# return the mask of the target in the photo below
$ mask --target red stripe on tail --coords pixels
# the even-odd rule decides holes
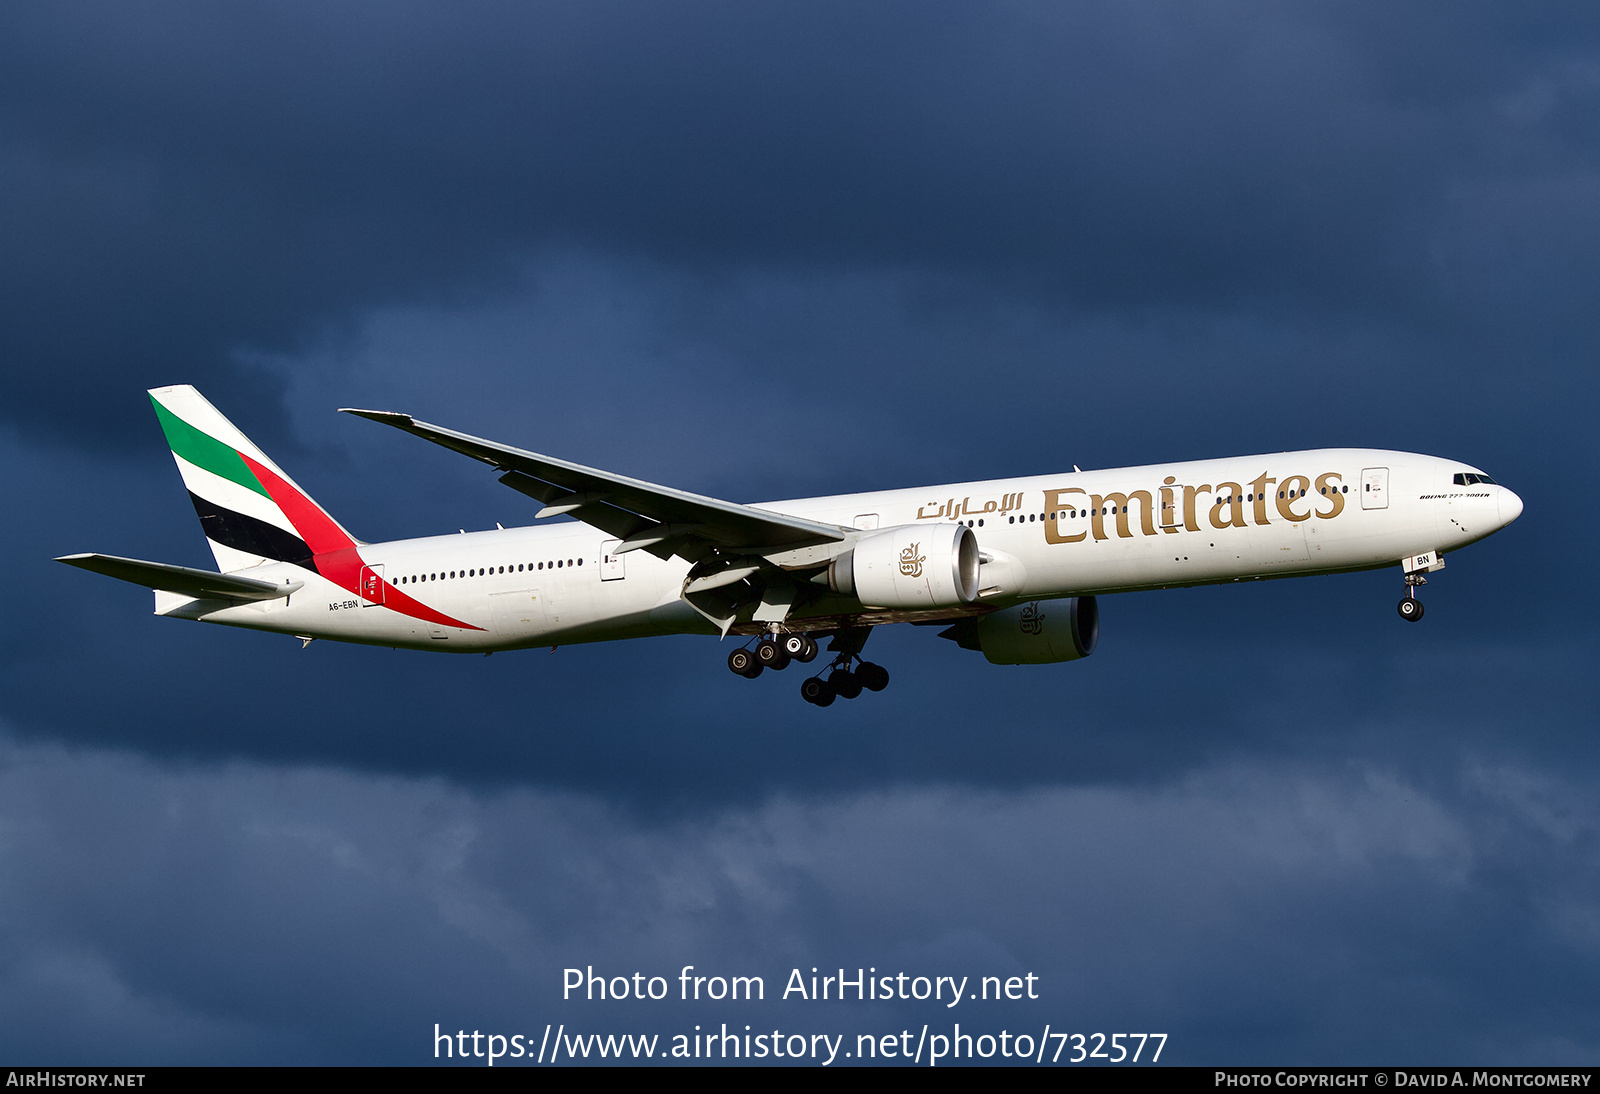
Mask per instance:
[[[244,453],[239,454],[312,551],[318,573],[343,589],[360,596],[360,572],[364,564],[352,539],[314,502],[278,475]],[[445,615],[415,600],[385,581],[385,606],[408,616],[439,624],[470,630],[483,629]]]

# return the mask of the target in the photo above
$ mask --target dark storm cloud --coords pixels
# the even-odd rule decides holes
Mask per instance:
[[[0,45],[0,178],[5,188],[4,359],[11,363],[9,420],[32,430],[87,423],[106,440],[132,436],[105,394],[106,382],[196,380],[226,399],[273,404],[279,385],[232,357],[240,349],[292,350],[379,303],[459,298],[504,285],[530,250],[548,244],[647,254],[672,265],[927,268],[1118,310],[1186,303],[1250,307],[1272,300],[1312,309],[1429,304],[1462,314],[1437,292],[1431,260],[1468,246],[1479,202],[1519,204],[1555,179],[1590,170],[1593,19],[1564,9],[1534,18],[1455,10],[1442,22],[1406,14],[1278,7],[847,6],[783,10],[743,4],[277,7],[250,11],[183,5],[10,7]],[[1545,240],[1560,236],[1535,212],[1527,231]],[[1580,189],[1571,195],[1588,230],[1595,218]]]
[[[5,745],[0,757],[0,892],[9,932],[0,970],[8,1054],[97,1061],[364,1062],[428,1059],[433,1025],[537,1033],[546,1020],[581,1030],[686,1032],[695,1021],[839,1032],[961,1021],[966,1030],[1051,1019],[1172,1030],[1168,1062],[1348,1060],[1350,1038],[1371,1052],[1411,1058],[1552,1063],[1591,1057],[1600,930],[1594,921],[1594,781],[1528,766],[1468,765],[1424,787],[1381,768],[1227,764],[1140,789],[1087,788],[998,796],[945,787],[790,797],[665,825],[643,824],[581,794],[468,793],[437,781],[380,779],[312,768],[162,767],[111,752]],[[843,965],[930,975],[1037,975],[1042,1001],[1024,1008],[782,1002],[788,969]],[[561,1002],[562,968],[674,976],[685,963],[706,974],[763,975],[768,996],[759,1007]]]

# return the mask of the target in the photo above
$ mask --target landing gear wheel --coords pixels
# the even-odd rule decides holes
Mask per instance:
[[[880,692],[885,689],[889,681],[889,674],[883,667],[873,663],[862,662],[857,666],[854,675],[866,689],[876,692]]]
[[[729,669],[736,674],[741,676],[750,677],[759,672],[761,667],[752,650],[744,648],[732,650],[727,659]]]
[[[763,667],[778,670],[786,668],[791,658],[778,643],[771,639],[762,639],[755,648],[755,656],[757,660]]]
[[[1401,617],[1410,622],[1420,621],[1424,613],[1424,608],[1421,601],[1413,597],[1408,596],[1399,602],[1397,609]]]
[[[831,705],[835,698],[835,693],[828,682],[819,677],[812,677],[803,682],[800,689],[803,698],[808,702],[821,707]]]
[[[807,663],[815,657],[817,650],[816,643],[807,636],[800,634],[788,634],[781,639],[779,644],[784,653],[793,659],[802,663]]]
[[[854,674],[844,667],[833,671],[827,679],[827,683],[834,692],[845,699],[854,699],[860,695],[862,688],[862,681]]]

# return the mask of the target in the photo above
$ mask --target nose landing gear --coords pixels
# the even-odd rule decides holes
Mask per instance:
[[[1404,571],[1405,594],[1397,606],[1399,616],[1409,622],[1419,622],[1424,616],[1424,606],[1416,596],[1416,589],[1427,583],[1426,573],[1444,568],[1444,563],[1438,552],[1428,552],[1421,555],[1410,556],[1400,562]]]
[[[1401,617],[1410,622],[1420,621],[1424,614],[1424,604],[1414,596],[1414,589],[1410,584],[1408,579],[1408,586],[1405,597],[1400,600],[1397,609]]]

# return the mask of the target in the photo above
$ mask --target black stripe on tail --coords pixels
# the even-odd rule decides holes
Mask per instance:
[[[312,553],[305,541],[295,534],[245,514],[223,508],[191,492],[190,496],[205,534],[209,539],[240,552],[299,565],[316,573],[316,568]]]

